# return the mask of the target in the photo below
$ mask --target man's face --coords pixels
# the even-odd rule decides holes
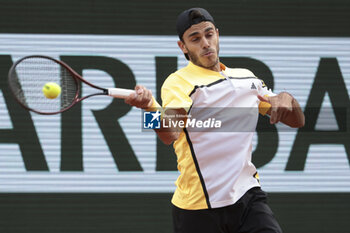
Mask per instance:
[[[183,41],[178,41],[179,46],[183,52],[188,54],[190,61],[197,65],[205,68],[214,70],[218,67],[219,59],[218,55],[219,51],[219,35],[218,31],[212,23],[208,21],[205,21],[198,24],[193,25],[188,29],[187,29],[183,35]]]

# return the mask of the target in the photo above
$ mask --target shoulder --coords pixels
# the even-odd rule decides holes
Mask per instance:
[[[170,92],[173,93],[189,95],[189,94],[192,90],[194,88],[192,84],[186,79],[186,76],[183,76],[181,75],[177,72],[176,72],[169,75],[164,82],[161,88],[162,95],[163,94],[169,94]]]
[[[165,80],[162,86],[163,87],[169,87],[175,85],[181,85],[182,80],[181,76],[177,74],[177,72],[170,74]]]
[[[192,102],[191,98],[189,96],[192,87],[191,86],[182,76],[177,73],[179,72],[176,72],[169,75],[164,82],[161,89],[161,93],[162,103],[163,107],[172,108],[188,108],[191,106]]]
[[[189,75],[188,69],[189,68],[185,67],[181,69],[180,69],[175,72],[170,74],[166,79],[164,82],[162,87],[179,86],[187,86],[189,85],[188,78],[185,78]]]

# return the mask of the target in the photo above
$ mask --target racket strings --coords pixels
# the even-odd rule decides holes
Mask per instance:
[[[17,64],[10,74],[9,84],[18,101],[25,107],[38,112],[45,113],[52,113],[59,112],[72,104],[78,91],[78,84],[73,76],[65,67],[50,59],[43,57],[28,57]],[[44,85],[51,82],[58,84],[61,88],[61,94],[56,98],[50,99],[45,96],[42,90],[43,90]]]
[[[78,88],[76,80],[75,80],[71,74],[66,68],[62,67],[61,68],[61,91],[62,89],[61,98],[61,109],[64,109],[70,106],[74,100],[78,91]]]

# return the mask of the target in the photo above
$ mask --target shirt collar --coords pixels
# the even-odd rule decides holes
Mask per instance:
[[[221,76],[220,72],[224,71],[226,70],[226,66],[224,64],[220,63],[220,67],[221,71],[219,72],[218,72],[201,67],[196,65],[190,61],[189,60],[188,68],[192,70],[193,71],[197,72],[201,74],[210,75]]]

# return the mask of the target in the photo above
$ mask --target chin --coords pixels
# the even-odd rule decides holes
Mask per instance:
[[[218,59],[217,58],[213,59],[212,61],[212,59],[204,64],[206,64],[206,67],[209,67],[207,68],[212,67],[216,65],[217,65],[218,61]]]

